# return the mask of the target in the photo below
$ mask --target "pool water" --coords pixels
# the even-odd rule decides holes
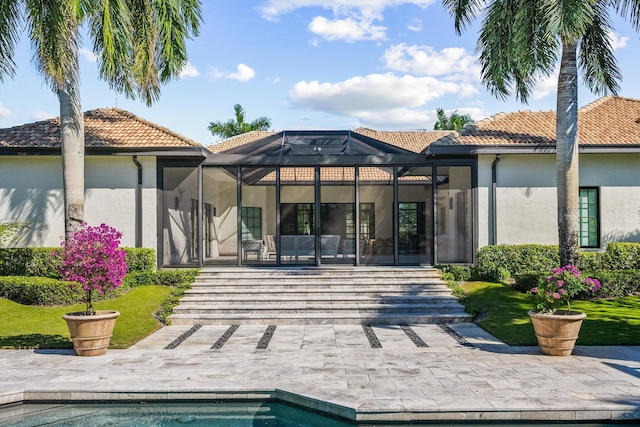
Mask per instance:
[[[181,403],[90,403],[66,404],[62,403],[44,404],[21,404],[0,408],[0,427],[34,427],[39,426],[56,427],[139,427],[209,426],[220,427],[339,427],[372,426],[377,424],[365,423],[359,424],[324,416],[314,412],[280,403],[247,402],[233,403],[204,403],[185,402]],[[501,427],[543,426],[584,427],[606,427],[629,424],[595,424],[533,423],[501,423]],[[432,427],[437,427],[457,425],[466,427],[479,426],[486,427],[493,424],[427,423]]]
[[[351,427],[355,424],[321,416],[316,413],[277,403],[246,402],[240,403],[203,403],[183,402],[185,403],[113,404],[106,403],[88,404],[22,404],[4,410],[0,409],[0,424],[4,427],[64,426],[69,427],[139,426],[143,427],[150,426],[165,427],[184,426],[257,427],[287,427],[304,426]]]

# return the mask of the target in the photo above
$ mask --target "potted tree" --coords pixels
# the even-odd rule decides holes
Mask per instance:
[[[583,321],[586,317],[586,313],[572,311],[570,305],[570,299],[578,294],[595,293],[601,286],[598,280],[582,276],[578,268],[570,265],[554,269],[552,273],[536,287],[532,288],[530,292],[536,296],[536,309],[528,312],[534,328],[539,347],[544,354],[556,356],[570,356],[573,350]],[[567,310],[557,308],[566,304]]]
[[[68,326],[76,354],[80,356],[95,356],[105,354],[108,348],[117,317],[120,312],[109,310],[94,310],[93,305],[93,292],[104,294],[105,291],[112,291],[119,287],[126,272],[125,251],[119,247],[122,234],[115,229],[104,224],[94,227],[83,224],[82,228],[68,236],[66,240],[61,243],[62,249],[53,254],[60,262],[59,268],[64,280],[79,283],[85,292],[84,302],[86,307],[85,311],[75,312],[62,315]]]

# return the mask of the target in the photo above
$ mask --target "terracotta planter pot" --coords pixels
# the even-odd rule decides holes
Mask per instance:
[[[568,356],[572,354],[583,320],[587,315],[584,313],[562,310],[557,310],[552,314],[543,314],[532,311],[528,312],[532,322],[540,350],[545,354],[555,356]]]
[[[95,315],[82,315],[78,313],[69,313],[62,316],[66,321],[74,346],[74,350],[78,356],[96,356],[106,354],[115,325],[116,319],[120,314],[118,311],[102,310],[97,310]]]

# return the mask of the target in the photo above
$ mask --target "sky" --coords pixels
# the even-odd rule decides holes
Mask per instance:
[[[203,19],[200,35],[187,43],[189,60],[180,77],[163,86],[160,100],[148,108],[141,100],[131,100],[111,90],[98,76],[96,59],[88,38],[84,39],[80,57],[81,75],[81,103],[84,111],[107,107],[124,109],[207,146],[221,140],[207,129],[211,121],[226,121],[234,117],[233,105],[240,104],[246,110],[246,122],[265,115],[272,120],[271,130],[331,129],[344,130],[362,126],[378,130],[433,130],[437,108],[469,115],[476,121],[501,112],[555,110],[557,75],[543,76],[532,92],[528,105],[511,98],[505,101],[497,99],[486,90],[481,81],[475,50],[481,17],[460,36],[455,33],[452,19],[437,0],[202,0]],[[15,78],[0,83],[0,129],[59,116],[58,99],[35,69],[29,40],[24,33],[14,56],[18,68]],[[640,98],[640,79],[639,38],[629,23],[613,18],[615,31],[610,36],[622,75],[620,96]],[[600,97],[581,86],[578,103],[582,106]]]

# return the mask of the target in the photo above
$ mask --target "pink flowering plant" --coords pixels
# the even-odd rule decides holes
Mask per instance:
[[[571,265],[567,265],[563,267],[555,268],[552,273],[538,286],[531,289],[530,292],[536,296],[536,308],[538,312],[543,313],[553,314],[559,306],[566,304],[568,311],[570,311],[570,299],[579,294],[593,294],[601,288],[601,285],[597,279],[584,277],[576,266]]]
[[[53,254],[60,262],[59,270],[62,275],[63,280],[80,283],[86,293],[85,301],[86,305],[86,311],[81,313],[87,315],[96,314],[91,301],[94,290],[102,295],[106,291],[110,291],[119,287],[126,273],[125,250],[119,247],[122,234],[114,228],[104,224],[94,227],[83,224],[82,228],[68,236],[66,240],[61,243],[62,249]]]

